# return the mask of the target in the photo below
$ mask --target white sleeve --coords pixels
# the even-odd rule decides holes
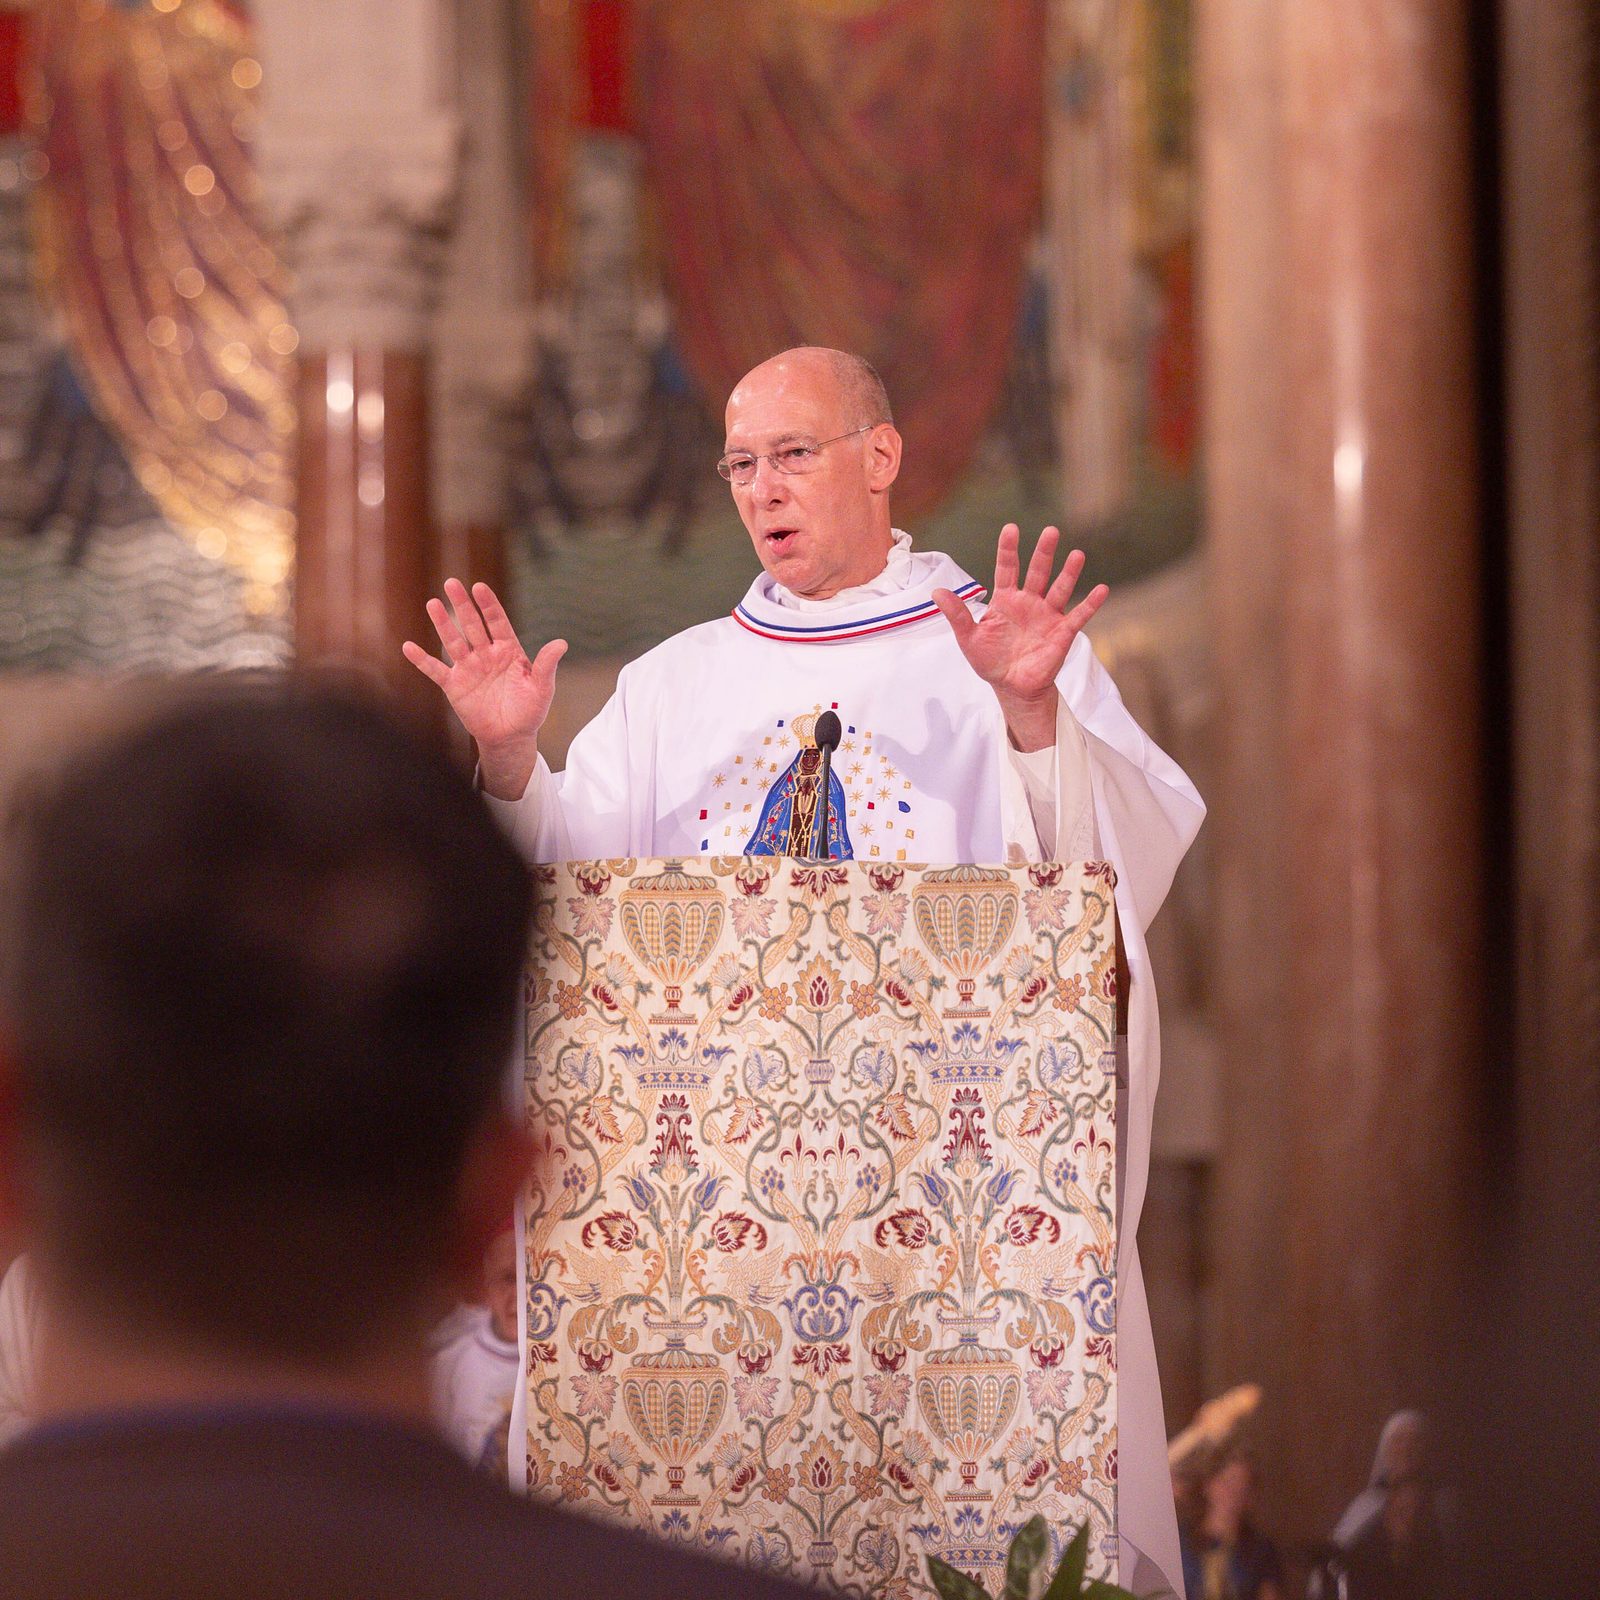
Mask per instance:
[[[559,861],[572,859],[573,855],[558,783],[541,754],[523,795],[513,802],[485,794],[485,799],[492,815],[527,861]]]
[[[1086,635],[1079,634],[1057,683],[1086,742],[1088,781],[1092,799],[1095,857],[1111,861],[1117,872],[1119,908],[1125,921],[1137,924],[1139,942],[1162,904],[1178,865],[1204,819],[1205,805],[1187,776],[1140,728],[1124,705],[1109,674],[1098,661]]]
[[[1067,862],[1099,856],[1087,744],[1083,731],[1063,696],[1059,697],[1055,745],[1035,752],[1020,752],[1006,740],[1002,774],[1002,823],[1008,861],[1048,859]]]
[[[555,775],[540,755],[523,796],[512,802],[486,796],[490,809],[527,861],[545,862],[650,854],[650,796],[648,784],[636,771],[629,715],[631,668],[624,668],[616,690],[602,710],[573,740],[564,772]]]

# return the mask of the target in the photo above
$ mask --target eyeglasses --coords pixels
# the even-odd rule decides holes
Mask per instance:
[[[787,474],[803,474],[816,470],[822,449],[827,445],[871,429],[880,424],[872,423],[857,428],[847,433],[812,444],[796,443],[764,455],[741,452],[723,456],[717,463],[717,470],[724,480],[744,487],[752,482],[762,460],[769,460],[777,471]]]

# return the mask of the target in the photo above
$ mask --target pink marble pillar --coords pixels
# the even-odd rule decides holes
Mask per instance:
[[[1468,1135],[1490,997],[1485,988],[1473,252],[1465,0],[1279,0],[1267,6],[1216,0],[1202,11],[1202,144],[1207,176],[1208,468],[1226,775],[1214,806],[1222,897],[1224,1059],[1237,1074],[1230,1086],[1218,1249],[1230,1309],[1215,1347],[1218,1379],[1260,1377],[1277,1420],[1269,1430],[1275,1510],[1288,1537],[1319,1538],[1366,1475],[1379,1424],[1393,1408],[1429,1397],[1440,1307],[1451,1306],[1470,1156]]]

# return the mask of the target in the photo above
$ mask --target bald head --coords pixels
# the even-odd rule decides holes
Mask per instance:
[[[867,362],[846,352],[821,347],[801,347],[780,353],[748,372],[731,393],[726,407],[726,456],[743,462],[742,475],[727,472],[736,507],[766,571],[793,594],[823,599],[845,588],[870,581],[882,571],[893,543],[889,493],[899,469],[902,447],[880,379]]]
[[[893,420],[889,398],[878,372],[867,360],[850,352],[823,346],[798,346],[784,351],[753,368],[734,390],[735,398],[754,378],[793,374],[821,379],[837,395],[840,428],[859,428]]]

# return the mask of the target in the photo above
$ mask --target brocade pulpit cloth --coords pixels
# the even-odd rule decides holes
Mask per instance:
[[[580,862],[543,868],[527,987],[525,1105],[541,1151],[523,1225],[526,1457],[530,1493],[831,1589],[894,1596],[926,1593],[925,1552],[975,1574],[996,1594],[1011,1534],[1039,1512],[1060,1541],[1087,1518],[1092,1530],[1090,1573],[1114,1574],[1117,1518],[1116,1258],[1118,957],[1112,869],[1102,863],[935,867],[734,857]]]

